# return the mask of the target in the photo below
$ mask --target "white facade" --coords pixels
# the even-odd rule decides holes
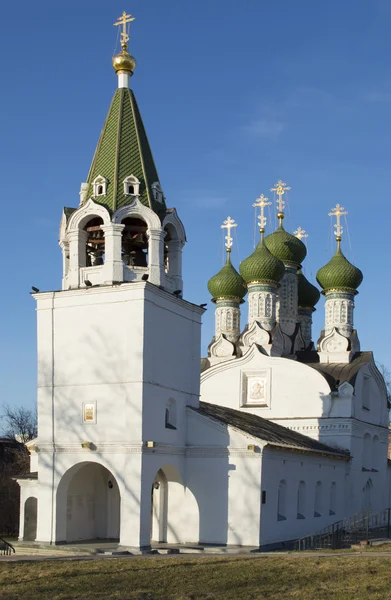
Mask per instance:
[[[316,352],[311,341],[311,307],[299,310],[297,267],[287,265],[280,285],[250,285],[248,323],[240,333],[240,303],[220,300],[216,304],[216,335],[200,371],[200,341],[202,308],[183,300],[182,253],[186,234],[175,209],[165,209],[160,183],[148,181],[142,156],[143,182],[130,171],[119,180],[126,204],[110,213],[98,200],[114,184],[104,172],[81,186],[79,208],[64,210],[59,234],[63,258],[62,291],[37,293],[38,381],[38,438],[29,444],[32,472],[18,480],[21,487],[20,539],[50,544],[95,539],[117,540],[121,548],[150,549],[151,542],[228,544],[268,547],[302,537],[363,509],[375,511],[391,506],[387,457],[388,435],[387,389],[370,353],[361,353],[353,323],[353,295],[334,292],[326,297],[326,327]],[[149,186],[158,212],[140,201],[141,185]],[[130,73],[119,72],[120,92],[129,85]],[[91,183],[94,197],[87,197]]]

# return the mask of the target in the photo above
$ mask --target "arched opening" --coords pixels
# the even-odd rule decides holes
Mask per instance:
[[[371,436],[368,432],[364,435],[363,442],[363,447],[362,466],[364,470],[371,470],[372,449],[371,440]]]
[[[98,463],[86,462],[73,466],[61,479],[57,492],[57,539],[64,539],[68,542],[73,541],[100,539],[107,539],[118,540],[120,533],[120,493],[116,479],[110,471]]]
[[[329,515],[335,515],[336,513],[336,482],[332,482],[331,484],[330,491],[330,502]]]
[[[373,484],[371,479],[369,479],[366,483],[363,489],[362,509],[366,511],[367,511],[371,510],[372,506]]]
[[[147,224],[141,219],[128,217],[122,220],[122,224],[125,225],[122,234],[122,258],[125,265],[132,267],[148,267],[148,237],[147,233],[148,229]]]
[[[173,429],[176,430],[177,428],[177,418],[176,403],[175,399],[170,398],[167,402],[165,412],[165,428],[169,429]]]
[[[166,274],[170,277],[181,277],[180,268],[180,257],[181,249],[177,229],[169,222],[164,228],[165,235],[164,240],[164,266]]]
[[[183,543],[188,542],[199,543],[199,509],[195,498],[189,488],[185,487],[177,469],[170,465],[166,465],[157,472],[152,484],[151,495],[151,541],[163,543]]]
[[[322,484],[319,480],[316,484],[315,488],[314,507],[314,517],[320,517],[322,514]]]
[[[285,520],[286,520],[286,501],[287,485],[285,480],[281,480],[279,484],[278,493],[278,500],[277,519],[278,521]]]
[[[304,481],[300,481],[298,489],[297,500],[297,519],[305,519],[306,505],[306,485]]]
[[[380,454],[379,450],[380,448],[379,443],[380,445],[379,436],[375,435],[372,440],[372,446],[371,465],[371,469],[375,471],[379,471],[379,458]]]
[[[29,497],[26,501],[24,505],[24,530],[23,541],[35,541],[37,532],[37,498],[33,497]]]
[[[86,252],[86,267],[97,266],[104,264],[105,248],[105,239],[104,232],[102,228],[103,220],[101,217],[94,217],[85,225],[84,229],[87,233]]]

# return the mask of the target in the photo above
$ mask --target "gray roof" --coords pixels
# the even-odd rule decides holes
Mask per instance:
[[[349,363],[320,363],[318,352],[305,352],[297,354],[299,361],[304,363],[318,371],[323,375],[329,384],[332,391],[336,390],[338,386],[346,381],[354,386],[356,378],[360,368],[371,362],[373,358],[372,352],[358,352]]]
[[[18,480],[18,479],[23,480],[33,480],[38,479],[38,472],[31,472],[24,474],[11,476],[11,479]]]
[[[345,451],[336,449],[292,430],[256,415],[242,411],[212,404],[201,401],[198,409],[191,406],[191,409],[203,415],[235,428],[245,433],[274,445],[283,447],[336,455],[345,458],[350,458],[349,453]]]

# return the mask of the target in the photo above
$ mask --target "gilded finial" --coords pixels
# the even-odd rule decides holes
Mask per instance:
[[[122,14],[114,24],[114,26],[122,26],[121,39],[121,45],[124,51],[125,50],[126,50],[128,45],[129,37],[128,31],[127,24],[135,20],[135,17],[133,17],[129,14],[127,14],[125,10]]]
[[[292,188],[280,179],[275,185],[275,187],[271,188],[270,191],[276,192],[278,197],[277,201],[278,213],[277,215],[279,219],[281,225],[282,225],[282,221],[284,217],[284,212],[285,202],[282,198],[286,191],[288,191]]]
[[[336,240],[338,244],[338,246],[342,239],[343,228],[341,225],[341,216],[347,215],[348,213],[341,205],[337,204],[334,208],[332,208],[330,213],[327,214],[331,217],[335,216],[336,218],[336,222],[334,225],[335,230],[334,233],[336,237]]]
[[[225,241],[226,239],[225,245],[227,253],[230,253],[233,241],[232,237],[231,236],[231,229],[237,227],[237,223],[229,216],[228,216],[221,226],[222,229],[227,229],[227,234],[225,237]]]
[[[299,239],[301,240],[308,237],[308,235],[305,230],[300,227],[299,226],[295,232],[294,230],[294,235]]]
[[[121,36],[121,45],[122,49],[121,52],[113,57],[112,62],[114,68],[119,77],[119,87],[128,87],[129,83],[129,79],[133,74],[136,63],[134,57],[130,55],[127,49],[129,40],[129,24],[136,19],[124,11],[122,14],[114,24],[114,26],[122,27]]]
[[[260,211],[260,213],[258,217],[260,231],[262,235],[264,233],[267,220],[265,215],[264,214],[264,210],[266,206],[270,206],[272,203],[267,201],[270,200],[263,195],[265,194],[261,194],[261,195],[253,204],[254,207],[259,207]]]

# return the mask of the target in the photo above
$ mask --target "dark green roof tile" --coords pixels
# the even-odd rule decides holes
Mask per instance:
[[[100,175],[108,180],[107,195],[94,197],[94,201],[105,206],[112,212],[132,201],[132,197],[124,194],[123,180],[132,174],[140,180],[140,193],[139,200],[157,213],[163,215],[166,210],[164,201],[160,203],[155,201],[151,188],[152,184],[159,181],[159,179],[145,130],[135,97],[132,91],[127,88],[118,88],[115,93],[105,122],[100,137],[91,166],[87,181],[89,185],[87,199],[93,196],[93,188],[92,184],[95,178]]]

